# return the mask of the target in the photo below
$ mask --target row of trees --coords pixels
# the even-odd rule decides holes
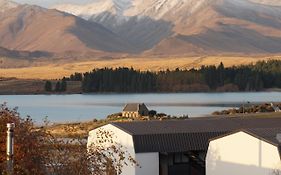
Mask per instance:
[[[156,85],[156,77],[154,73],[150,72],[142,72],[131,69],[126,68],[112,69],[105,68],[103,69],[97,69],[92,72],[88,72],[84,74],[82,82],[82,90],[85,92],[148,92],[155,91],[157,90]]]
[[[51,81],[46,81],[45,84],[44,89],[45,87],[45,91],[50,92],[54,92],[52,91],[59,92],[65,92],[67,89],[67,81],[64,79],[61,81],[56,82],[55,86],[53,89],[53,85]]]
[[[269,61],[262,61],[255,64],[239,66],[235,66],[226,68],[222,63],[218,66],[203,66],[199,69],[181,70],[179,69],[156,72],[146,71],[144,72],[136,70],[132,68],[123,68],[111,69],[107,68],[99,69],[94,69],[93,71],[82,74],[80,73],[76,73],[70,76],[67,80],[76,81],[82,81],[82,90],[85,92],[179,92],[202,91],[258,91],[267,88],[281,88],[281,61],[275,60]]]

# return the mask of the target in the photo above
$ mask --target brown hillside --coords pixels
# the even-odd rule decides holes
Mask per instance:
[[[56,53],[73,52],[85,53],[88,52],[95,54],[107,51],[114,52],[130,51],[133,50],[128,44],[113,33],[98,24],[92,22],[88,22],[80,18],[54,10],[50,10],[35,6],[24,5],[4,11],[4,12],[0,13],[0,46],[10,49],[16,50],[35,51],[44,51]]]
[[[216,0],[207,2],[189,16],[182,15],[185,8],[177,10],[176,15],[168,14],[164,15],[166,20],[174,22],[174,34],[168,38],[163,40],[150,50],[145,53],[150,54],[207,54],[211,55],[218,54],[239,54],[243,55],[248,54],[276,54],[281,52],[281,19],[281,10],[280,6],[275,6],[265,5],[266,1],[258,1],[261,3],[255,3],[245,0]]]

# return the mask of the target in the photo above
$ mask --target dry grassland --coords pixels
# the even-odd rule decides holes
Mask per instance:
[[[64,76],[68,76],[75,72],[85,72],[90,71],[95,68],[100,68],[107,67],[111,68],[122,67],[132,67],[139,70],[148,70],[155,71],[178,68],[185,69],[197,68],[203,65],[217,65],[223,62],[225,66],[229,66],[246,64],[250,64],[262,60],[278,59],[281,60],[281,56],[271,56],[265,57],[261,56],[257,57],[235,57],[210,56],[206,57],[188,57],[182,58],[178,57],[162,58],[130,58],[114,59],[100,60],[82,61],[68,62],[70,63],[60,62],[55,64],[51,64],[47,63],[38,65],[36,62],[29,66],[20,68],[5,68],[0,69],[0,77],[14,77],[22,79],[58,79]]]

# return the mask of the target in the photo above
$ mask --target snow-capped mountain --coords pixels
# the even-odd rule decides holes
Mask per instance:
[[[175,13],[183,8],[186,10],[188,10],[187,13],[193,13],[201,7],[214,3],[216,1],[222,1],[220,0],[97,0],[92,3],[84,5],[65,4],[61,4],[53,7],[53,8],[73,14],[77,16],[82,16],[87,19],[94,15],[104,12],[109,12],[116,15],[123,16],[134,16],[139,15],[148,16],[154,18],[160,18],[171,11]],[[244,4],[251,2],[259,4],[277,6],[281,5],[281,0],[243,0]],[[233,0],[234,3],[235,1],[239,3],[243,1],[237,0]]]
[[[171,21],[179,20],[176,16],[180,16],[180,19],[188,17],[195,13],[209,4],[209,0],[144,0],[101,0],[85,5],[74,5],[66,4],[55,6],[55,9],[69,13],[100,24],[118,34],[123,38],[124,38],[137,47],[140,52],[151,48],[165,38],[172,34],[173,24]]]
[[[174,11],[174,14],[183,9],[188,10],[186,13],[191,14],[195,12],[203,6],[210,4],[211,0],[152,0],[99,0],[90,4],[84,5],[63,4],[52,7],[58,10],[70,13],[77,16],[80,16],[86,19],[93,18],[98,15],[105,12],[110,13],[119,17],[122,18],[122,17],[145,16],[155,19],[159,19],[168,14],[172,11]]]
[[[76,15],[91,21],[99,23],[131,43],[138,48],[140,52],[164,54],[192,53],[195,54],[204,52],[209,53],[227,52],[240,53],[249,53],[253,52],[262,53],[273,53],[278,51],[281,45],[281,41],[279,37],[281,33],[281,9],[279,0],[179,0],[101,0],[87,5],[65,5],[55,6],[56,9]]]

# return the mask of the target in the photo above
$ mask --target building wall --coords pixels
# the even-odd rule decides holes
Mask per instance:
[[[159,153],[139,153],[137,154],[136,155],[136,159],[140,165],[140,167],[136,169],[136,175],[159,175]]]
[[[264,141],[258,139],[244,132],[240,132],[215,140],[210,142],[206,159],[206,175],[241,175],[245,174],[262,175],[274,175],[274,170],[280,168],[280,159],[279,152],[277,147]]]
[[[134,118],[135,117],[139,117],[139,113],[137,112],[130,112],[124,111],[126,112],[122,112],[122,116],[125,117]]]
[[[133,137],[129,134],[118,128],[110,124],[108,124],[98,129],[100,129],[107,130],[113,132],[114,136],[113,141],[118,143],[125,147],[128,152],[137,162],[140,166],[141,167],[139,167],[132,165],[124,166],[123,170],[121,175],[159,175],[159,158],[158,153],[145,153],[135,154],[134,148]],[[95,130],[94,130],[89,133],[88,142],[88,146],[95,141],[97,129]]]

